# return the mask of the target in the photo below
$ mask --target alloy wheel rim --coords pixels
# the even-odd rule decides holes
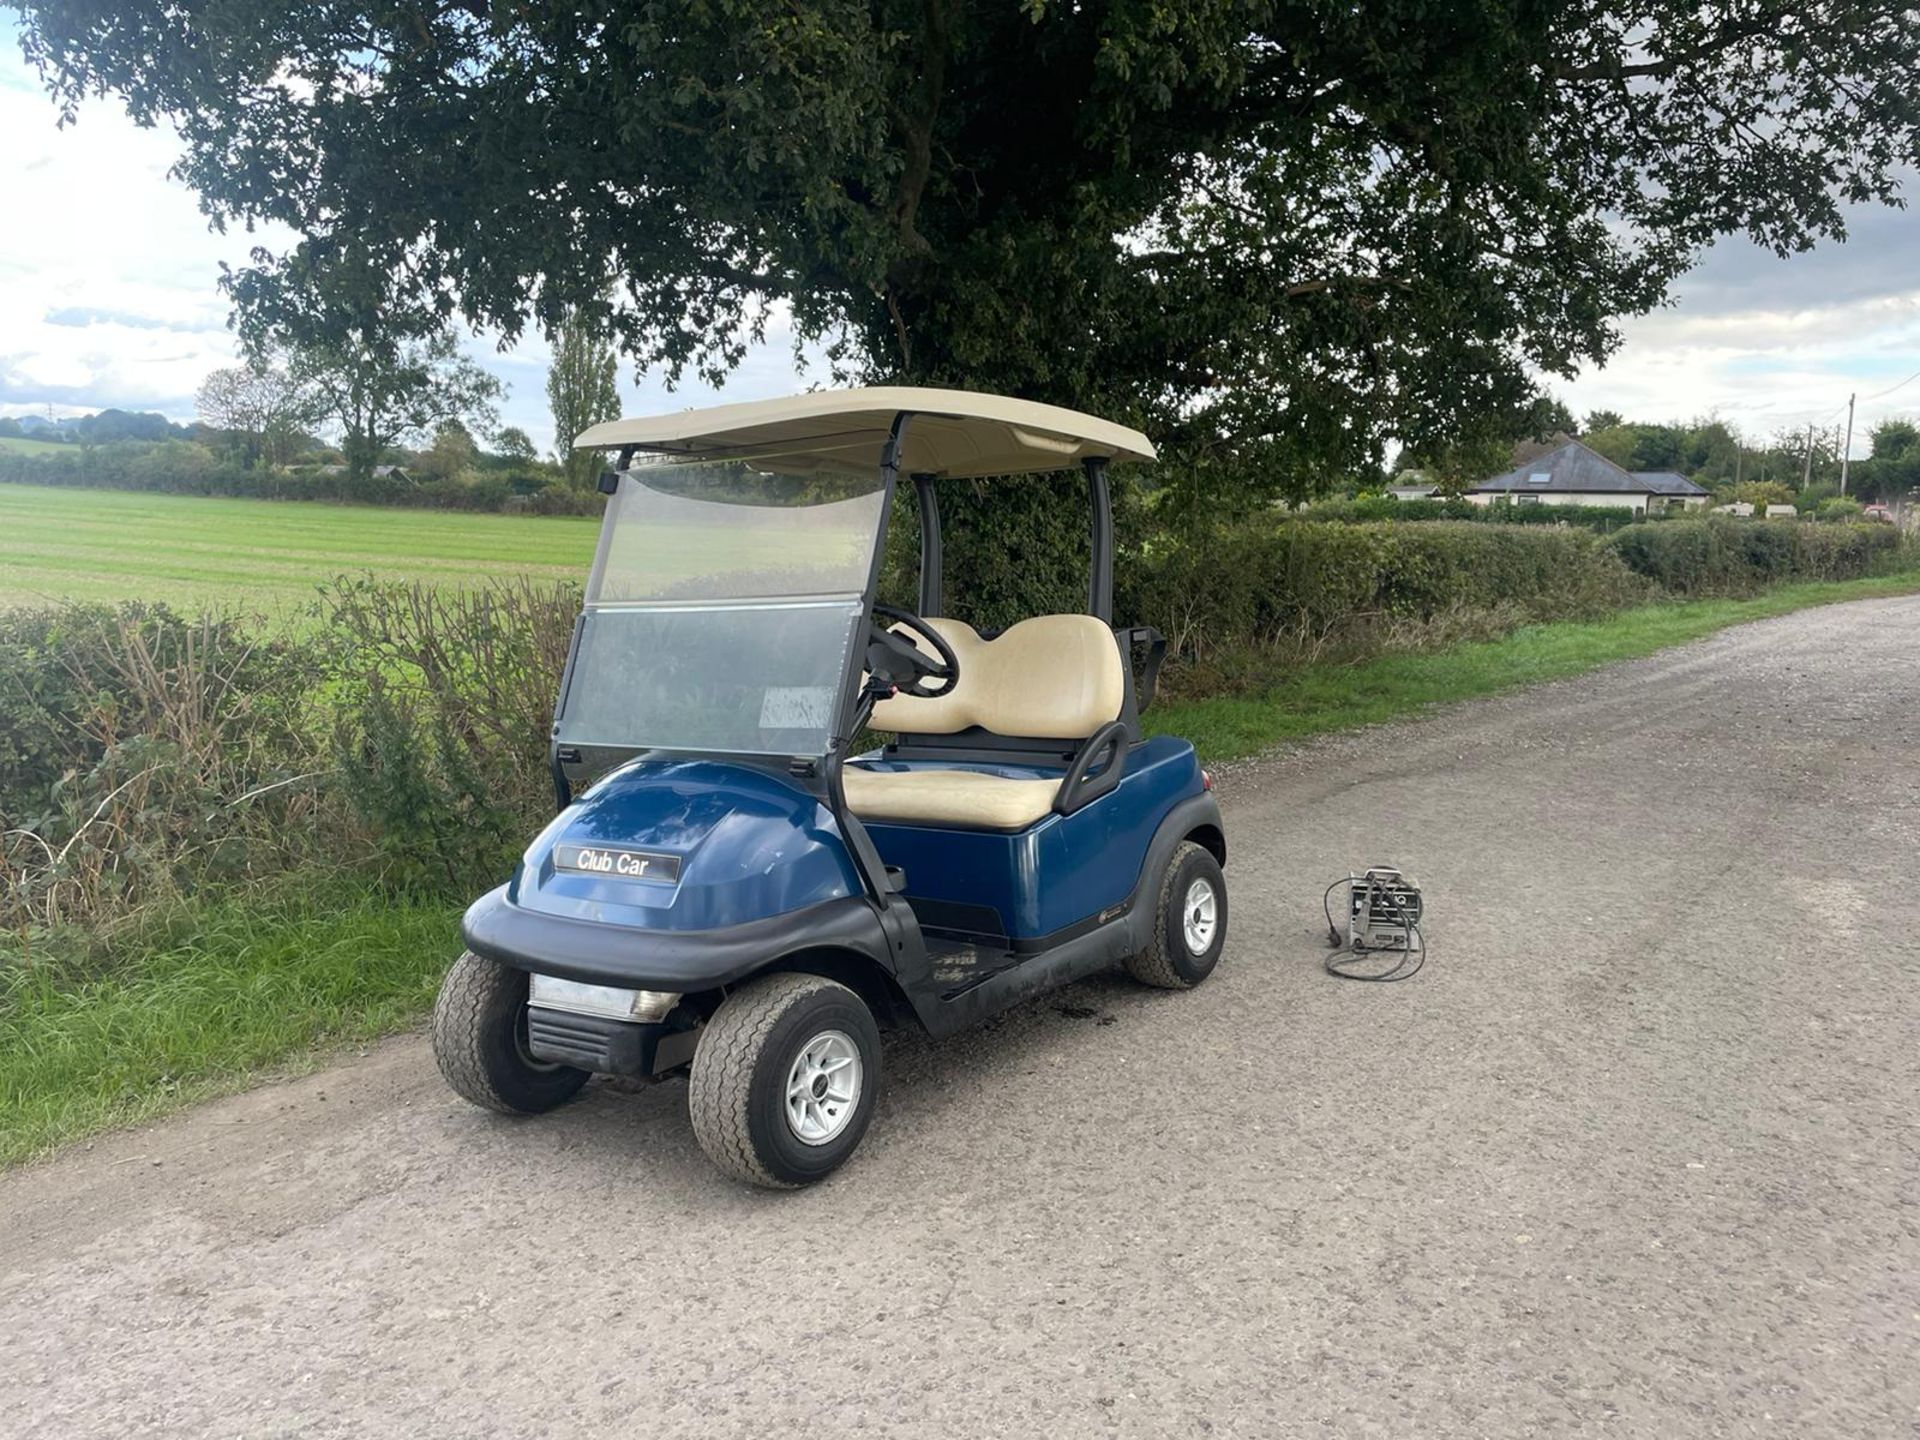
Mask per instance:
[[[829,1143],[845,1131],[857,1110],[863,1087],[863,1066],[857,1045],[845,1031],[831,1030],[816,1035],[802,1046],[788,1072],[785,1094],[785,1115],[790,1132],[805,1145],[817,1146]]]
[[[1187,890],[1182,908],[1182,919],[1184,938],[1189,952],[1197,956],[1205,954],[1210,947],[1217,932],[1218,922],[1218,901],[1213,886],[1206,879],[1195,879]]]

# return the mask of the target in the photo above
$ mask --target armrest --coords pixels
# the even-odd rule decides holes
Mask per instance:
[[[1068,815],[1110,792],[1118,785],[1124,772],[1129,737],[1126,726],[1119,720],[1105,725],[1080,747],[1058,789],[1053,806],[1055,813]],[[1090,773],[1097,764],[1102,764],[1096,773]]]

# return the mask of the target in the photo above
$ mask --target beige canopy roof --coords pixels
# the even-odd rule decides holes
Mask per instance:
[[[615,420],[591,427],[574,441],[577,449],[628,447],[689,458],[740,458],[769,471],[866,473],[878,464],[882,446],[897,414],[911,411],[900,472],[966,478],[1075,468],[1086,458],[1103,457],[1115,462],[1153,459],[1154,447],[1138,431],[1060,407],[975,392],[917,387],[874,387],[804,394],[773,400],[732,404],[647,418]]]

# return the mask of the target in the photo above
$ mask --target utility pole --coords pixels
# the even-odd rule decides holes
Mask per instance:
[[[1849,398],[1846,437],[1841,454],[1841,469],[1839,495],[1844,498],[1847,492],[1851,438],[1854,416],[1855,395],[1850,394]]]
[[[1801,488],[1803,492],[1807,489],[1810,479],[1814,426],[1810,423],[1807,428],[1807,436]]]

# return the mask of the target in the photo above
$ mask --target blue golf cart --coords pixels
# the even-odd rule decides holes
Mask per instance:
[[[872,387],[596,425],[577,444],[618,453],[601,483],[610,500],[556,707],[551,760],[559,813],[527,849],[508,883],[477,900],[462,921],[467,951],[447,974],[432,1021],[435,1056],[454,1091],[503,1113],[540,1113],[568,1101],[594,1073],[646,1078],[687,1071],[694,1135],[718,1167],[745,1182],[795,1187],[827,1176],[859,1145],[881,1097],[881,1027],[915,1022],[935,1038],[1112,965],[1168,990],[1196,986],[1220,960],[1227,924],[1222,816],[1190,743],[1140,733],[1164,643],[1150,628],[1114,629],[1108,466],[1154,456],[1139,432],[1057,407],[959,391]],[[1080,470],[1091,506],[1086,613],[1033,616],[991,635],[945,615],[939,497],[943,482]],[[883,538],[902,479],[915,488],[920,534],[918,614],[876,603]],[[883,747],[852,753],[863,735],[889,736]]]

